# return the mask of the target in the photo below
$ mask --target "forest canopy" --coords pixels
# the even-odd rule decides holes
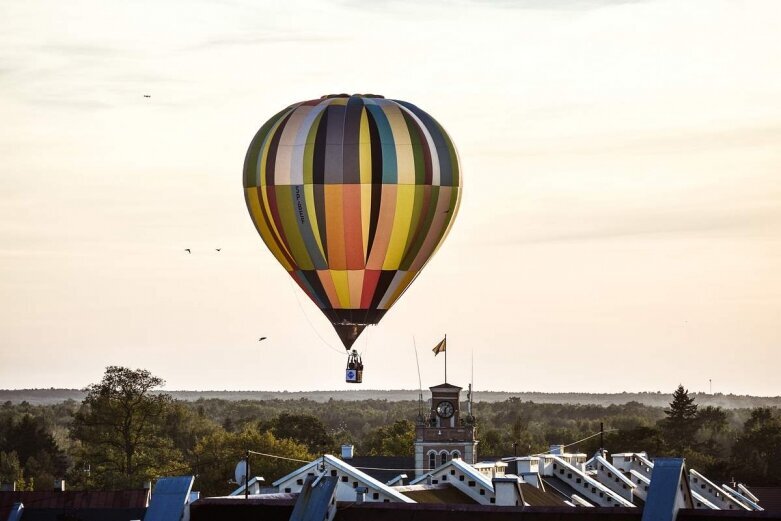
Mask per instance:
[[[81,399],[37,405],[7,401],[0,406],[0,483],[16,483],[18,489],[49,489],[55,479],[65,478],[73,489],[139,488],[143,482],[167,475],[196,474],[195,488],[205,494],[226,494],[238,486],[231,481],[234,467],[247,449],[291,459],[259,457],[252,460],[252,474],[264,476],[267,484],[324,452],[339,454],[340,444],[353,444],[357,455],[410,456],[419,406],[417,400],[326,400],[300,399],[232,400],[213,398],[182,400],[162,391],[163,380],[142,369],[108,367],[101,381],[81,390]],[[611,405],[542,403],[510,397],[501,401],[477,401],[473,407],[477,419],[478,459],[545,452],[551,444],[566,444],[589,438],[566,449],[591,455],[599,448],[600,436],[592,436],[604,425],[604,446],[609,452],[647,451],[651,457],[670,455],[687,457],[687,464],[719,482],[733,478],[751,485],[781,485],[778,467],[767,463],[781,459],[781,415],[777,407],[727,408],[700,403],[700,398],[681,385],[665,397],[664,406],[649,406],[636,401]]]

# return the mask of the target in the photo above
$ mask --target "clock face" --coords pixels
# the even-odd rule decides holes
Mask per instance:
[[[439,416],[444,418],[448,418],[452,416],[454,412],[454,408],[451,402],[447,401],[441,401],[438,405],[436,410]]]

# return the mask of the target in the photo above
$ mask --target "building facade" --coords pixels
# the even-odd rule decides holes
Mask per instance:
[[[416,428],[415,451],[415,460],[416,476],[419,476],[455,458],[460,459],[469,464],[476,463],[478,442],[475,438],[475,431],[474,418],[469,415],[462,419],[460,408],[460,395],[462,388],[445,383],[430,388],[431,394],[430,410],[428,417],[419,419]]]

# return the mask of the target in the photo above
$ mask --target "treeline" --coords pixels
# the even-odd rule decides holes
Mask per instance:
[[[428,415],[428,403],[421,408],[415,400],[314,401],[309,399],[231,400],[214,399],[178,400],[159,390],[164,381],[143,370],[109,367],[101,381],[83,390],[84,398],[51,405],[6,402],[0,406],[0,483],[16,482],[18,488],[48,489],[56,479],[67,478],[69,488],[135,488],[160,476],[191,473],[197,475],[196,488],[206,494],[226,494],[239,485],[231,482],[234,467],[247,449],[290,459],[252,456],[252,475],[262,475],[270,482],[323,452],[337,453],[342,443],[354,444],[358,455],[412,455],[415,419],[419,414]],[[600,424],[604,426],[604,447],[612,452],[645,450],[652,456],[673,455],[686,457],[688,465],[719,481],[735,479],[754,485],[781,485],[781,416],[777,408],[729,409],[701,404],[681,386],[666,398],[667,407],[654,407],[635,402],[609,406],[537,403],[512,397],[500,402],[476,402],[475,407],[480,458],[533,454],[546,451],[551,444],[571,444],[567,450],[591,454],[600,447]]]
[[[343,401],[385,400],[390,401],[413,401],[417,399],[418,390],[383,390],[361,389],[360,390],[338,391],[195,391],[182,390],[165,392],[177,400],[190,401],[215,399],[219,400],[238,401],[297,400],[304,399],[322,403],[333,399]],[[636,402],[655,407],[666,407],[669,400],[669,394],[660,392],[584,393],[505,392],[491,391],[475,391],[476,400],[485,403],[504,402],[510,399],[539,403],[610,406]],[[14,390],[0,389],[0,403],[7,401],[15,403],[27,402],[36,405],[56,404],[68,400],[82,401],[86,394],[83,389],[18,389]],[[769,397],[715,393],[692,393],[701,407],[709,405],[729,409],[768,407],[781,407],[781,396]]]

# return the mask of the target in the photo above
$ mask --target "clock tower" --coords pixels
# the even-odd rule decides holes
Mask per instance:
[[[469,413],[465,418],[461,418],[460,403],[461,388],[450,384],[445,384],[430,387],[431,395],[431,405],[428,417],[419,418],[416,426],[415,459],[416,477],[437,467],[455,457],[461,459],[467,463],[472,464],[476,463],[476,447],[478,442],[475,438],[475,420]]]

